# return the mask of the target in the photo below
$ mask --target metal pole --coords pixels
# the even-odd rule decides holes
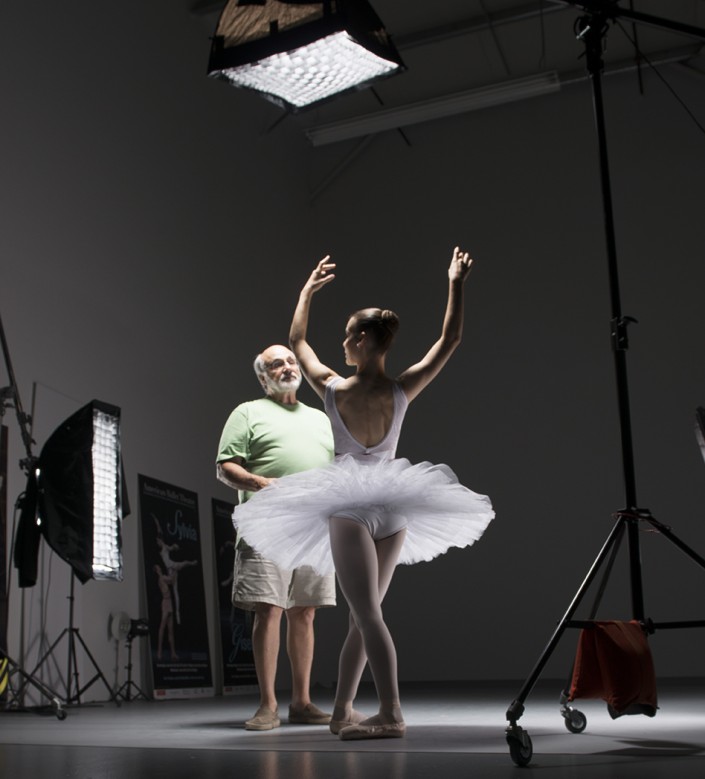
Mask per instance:
[[[595,121],[598,142],[599,162],[611,303],[611,314],[612,342],[615,364],[622,451],[622,462],[627,512],[637,512],[638,508],[626,357],[628,346],[627,327],[633,319],[622,316],[610,177],[601,82],[601,75],[604,64],[602,57],[603,39],[607,29],[606,17],[599,15],[583,17],[579,22],[580,36],[586,46],[587,66],[591,80]],[[644,605],[638,521],[627,518],[627,531],[630,556],[630,568],[632,615],[635,620],[644,620]]]

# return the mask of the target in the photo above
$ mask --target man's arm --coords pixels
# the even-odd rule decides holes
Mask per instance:
[[[243,458],[237,457],[230,460],[224,461],[217,463],[217,478],[224,483],[233,489],[251,492],[257,492],[270,484],[273,480],[266,477],[251,473],[244,466],[244,462]]]

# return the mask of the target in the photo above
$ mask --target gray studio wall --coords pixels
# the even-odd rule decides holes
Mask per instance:
[[[444,306],[445,272],[454,243],[468,247],[477,262],[467,286],[466,338],[442,376],[411,406],[399,451],[404,457],[449,463],[465,484],[492,497],[498,516],[478,546],[397,572],[385,609],[398,645],[402,680],[525,678],[612,526],[611,513],[623,507],[619,433],[609,329],[610,307],[589,85],[581,83],[552,96],[408,129],[409,147],[394,133],[383,134],[312,202],[310,195],[350,148],[311,149],[301,132],[302,120],[288,120],[267,133],[278,109],[204,78],[210,30],[184,8],[163,0],[101,7],[72,3],[11,4],[2,23],[0,84],[5,106],[0,136],[3,175],[0,190],[0,307],[25,407],[36,385],[37,445],[71,412],[95,396],[123,409],[123,444],[133,512],[124,525],[126,580],[120,584],[90,582],[79,590],[77,623],[110,680],[122,679],[124,662],[106,632],[111,611],[141,614],[137,474],[142,473],[199,493],[206,576],[212,572],[209,499],[233,497],[214,477],[213,459],[222,424],[235,403],[259,394],[249,363],[262,345],[284,339],[297,292],[315,260],[330,251],[339,265],[337,281],[315,301],[310,335],[322,358],[343,372],[341,341],[346,314],[363,305],[381,305],[398,310],[403,324],[388,367],[396,372],[421,355],[437,336]],[[605,87],[624,313],[641,320],[631,330],[629,365],[640,502],[700,552],[705,552],[705,468],[693,434],[693,410],[705,400],[702,353],[703,136],[656,80],[647,74],[645,98],[639,96],[632,76],[611,77]],[[643,534],[648,615],[658,620],[696,617],[703,577],[661,538]],[[702,635],[675,631],[653,637],[657,669],[663,675],[701,675]],[[50,638],[65,626],[66,565],[48,558],[42,587],[26,594],[34,628],[43,608]],[[319,615],[315,681],[331,684],[347,618],[344,604]],[[606,598],[604,618],[629,618],[624,564],[618,564]],[[665,73],[687,103],[703,118],[703,81],[670,67]],[[17,461],[22,454],[15,420],[5,417],[10,433],[9,507],[23,487]],[[568,635],[546,673],[563,677],[575,642]],[[213,655],[217,638],[211,581],[206,582]],[[18,642],[19,596],[14,590],[9,641]],[[101,52],[106,34],[113,43],[107,60]],[[38,56],[26,57],[28,31]]]
[[[497,678],[527,675],[612,527],[611,513],[625,506],[610,323],[611,312],[591,96],[587,83],[548,97],[407,130],[411,149],[394,132],[381,137],[315,207],[315,255],[331,250],[339,261],[337,287],[327,289],[311,329],[339,366],[339,336],[325,336],[327,318],[372,303],[397,309],[403,320],[391,369],[409,364],[436,335],[443,307],[445,263],[454,241],[469,247],[478,261],[467,284],[466,338],[444,373],[410,408],[399,451],[410,458],[451,463],[464,483],[493,497],[498,516],[479,544],[469,551],[453,551],[437,561],[398,571],[386,608],[399,648],[402,678]],[[702,351],[703,315],[699,300],[702,281],[704,137],[655,77],[646,76],[646,97],[639,96],[634,75],[606,79],[605,88],[623,311],[641,322],[632,326],[628,358],[639,501],[702,554],[705,468],[693,434],[694,409],[705,397]],[[655,620],[696,618],[703,573],[660,537],[642,535],[647,613]],[[701,632],[659,632],[652,641],[660,674],[700,674]],[[626,619],[630,614],[626,561],[617,562],[600,616]],[[687,104],[703,118],[703,79],[670,67],[665,74]],[[569,634],[546,672],[563,676],[575,645]]]

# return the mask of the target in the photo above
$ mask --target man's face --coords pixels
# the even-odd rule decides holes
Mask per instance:
[[[302,380],[300,369],[295,356],[290,350],[280,346],[273,346],[265,350],[262,354],[262,358],[265,365],[265,373],[262,378],[263,384],[267,395],[277,395],[298,390]]]

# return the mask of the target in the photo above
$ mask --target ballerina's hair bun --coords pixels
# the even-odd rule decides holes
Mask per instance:
[[[399,326],[399,318],[396,313],[388,309],[381,310],[380,317],[383,324],[385,326],[394,334],[395,334]]]
[[[399,327],[399,318],[396,313],[387,309],[383,310],[379,308],[369,308],[360,310],[354,314],[356,332],[364,331],[368,333],[372,336],[379,347],[384,351],[388,349]]]

